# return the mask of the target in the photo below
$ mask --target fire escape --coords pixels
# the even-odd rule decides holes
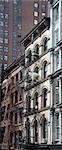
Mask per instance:
[[[10,115],[10,95],[9,91],[10,93],[10,88],[11,80],[9,79],[10,80],[6,79],[4,83],[3,81],[2,90],[2,94],[4,95],[3,98],[2,102],[1,107],[5,107],[4,113],[3,116],[3,121],[1,122],[1,126],[5,128],[3,139],[1,144],[1,148],[7,150],[8,150],[9,142],[9,137],[10,123],[10,119],[9,121]]]

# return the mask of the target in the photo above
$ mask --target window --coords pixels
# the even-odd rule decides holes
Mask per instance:
[[[20,93],[19,96],[19,101],[22,101],[22,97]]]
[[[33,75],[34,82],[36,82],[38,80],[39,76],[39,68],[37,67],[35,67]]]
[[[5,107],[2,107],[1,110],[1,120],[2,122],[4,118],[5,108]]]
[[[13,37],[17,37],[17,33],[15,32],[13,32]]]
[[[59,39],[58,35],[59,37],[59,33],[58,29],[57,29],[54,34],[55,34],[55,47],[57,43]]]
[[[36,1],[34,4],[35,9],[36,8],[38,8],[38,3]]]
[[[42,138],[43,139],[47,140],[47,121],[44,114],[43,114],[40,121],[41,128],[42,136],[41,134]]]
[[[8,27],[8,22],[4,22],[5,27]]]
[[[22,13],[23,9],[19,8],[18,11],[20,13]]]
[[[44,41],[44,51],[48,50],[47,49],[47,38],[45,38]]]
[[[4,47],[4,52],[8,52],[8,47]]]
[[[19,110],[19,123],[22,123],[22,110]]]
[[[22,136],[22,131],[19,130],[19,141],[21,144]]]
[[[5,14],[5,19],[8,19],[8,14]]]
[[[3,46],[0,46],[0,51],[3,51]]]
[[[4,55],[4,60],[7,61],[8,60],[8,56],[6,55]]]
[[[45,16],[46,15],[44,11],[42,14],[42,16]]]
[[[36,16],[38,16],[38,12],[35,11],[34,14],[34,16],[38,17]]]
[[[35,47],[34,54],[34,60],[37,60],[35,59],[39,58],[39,47],[38,43]]]
[[[17,4],[17,0],[12,1],[15,3],[13,4]]]
[[[58,69],[59,63],[59,51],[57,51],[56,54],[56,69]]]
[[[4,14],[2,13],[0,13],[0,18],[4,18]]]
[[[21,24],[18,24],[18,29],[21,30],[22,26]]]
[[[22,71],[20,71],[20,81],[22,78]]]
[[[4,64],[4,71],[7,67],[7,64]]]
[[[56,81],[55,84],[55,104],[58,104],[59,102],[59,81]]]
[[[44,89],[44,107],[48,106],[47,105],[47,89]]]
[[[0,34],[3,34],[4,31],[2,30],[0,30]]]
[[[25,123],[26,133],[26,143],[30,143],[30,122],[28,117]]]
[[[3,38],[0,38],[0,43],[3,43]]]
[[[4,5],[0,5],[0,10],[4,10]]]
[[[59,3],[54,9],[54,21],[57,21],[59,16]]]
[[[13,54],[16,54],[16,49],[13,48],[12,51]]]
[[[3,141],[5,131],[5,127],[1,127],[0,134],[1,132],[1,144]]]
[[[33,134],[34,138],[34,142],[37,142],[38,140],[38,123],[36,119],[36,115],[34,118],[33,130],[34,132],[33,131],[34,136]]]
[[[3,60],[3,56],[1,54],[0,56],[0,60]]]
[[[57,112],[56,117],[56,139],[59,139],[59,114]]]
[[[38,24],[38,20],[35,19],[34,21],[34,25],[37,25]]]
[[[30,63],[32,60],[32,54],[31,50],[29,50],[26,57],[28,62]]]
[[[44,78],[48,77],[47,76],[47,74],[48,68],[46,60],[44,63]]]
[[[18,101],[18,91],[16,91],[15,94],[15,103],[19,102]]]
[[[29,113],[31,109],[31,97],[29,96],[27,96],[26,101],[26,109]]]
[[[0,26],[4,26],[4,22],[2,21],[0,21]]]
[[[16,7],[14,7],[14,13],[18,13],[16,12],[18,11]]]
[[[17,29],[17,25],[13,24],[13,29]]]
[[[14,40],[13,43],[14,47],[15,46],[17,45],[17,41]]]
[[[15,59],[15,58],[13,55],[12,59],[12,63]]]
[[[15,114],[15,124],[17,124],[17,111]]]
[[[14,135],[14,147],[16,150],[17,146],[17,134],[15,130]]]
[[[13,138],[13,133],[10,133],[10,143],[12,146]]]
[[[46,3],[44,2],[42,2],[42,8],[45,9],[46,7]]]
[[[5,10],[9,10],[9,6],[7,5],[5,5]]]
[[[8,39],[4,39],[4,43],[7,44],[8,44]]]
[[[12,124],[13,122],[13,112],[11,110],[10,115],[10,120]]]
[[[16,74],[16,81],[18,81],[18,74]]]
[[[38,108],[38,93],[36,92],[34,96],[34,102],[35,100],[34,104],[35,102],[34,107],[36,111]]]
[[[4,30],[4,34],[7,36],[8,35],[8,31],[6,30]]]
[[[14,83],[14,76],[12,76],[12,86]]]
[[[13,18],[15,20],[17,20],[17,16],[14,15]]]

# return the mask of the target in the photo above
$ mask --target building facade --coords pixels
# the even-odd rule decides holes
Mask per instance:
[[[60,0],[56,1],[58,0],[52,0],[54,1],[50,1],[51,7],[50,13],[51,23],[50,29],[51,37],[50,36],[51,40],[51,49],[52,47],[51,56],[51,75],[52,73],[51,80],[51,96],[52,94],[51,101],[51,119],[52,129],[51,134],[52,132],[51,139],[52,143],[54,144],[54,143],[58,145],[58,144],[62,144],[62,104],[61,106],[62,100],[62,27],[61,29],[62,23],[61,17],[62,11],[62,1]]]
[[[22,57],[21,59],[20,57],[21,61],[21,63],[19,59],[13,63],[9,66],[5,73],[3,83],[2,81],[1,90],[1,96],[2,94],[0,101],[0,149],[11,150],[21,149],[22,147],[21,143],[22,139],[22,132],[23,128],[22,123],[23,125],[22,119],[23,103],[23,89],[22,91],[23,82],[22,78],[23,74],[22,71],[23,73],[23,67],[21,64],[22,61],[23,62],[22,64],[24,63],[24,58]],[[20,83],[20,87],[19,85]]]
[[[6,69],[8,64],[9,65],[12,62],[20,55],[22,55],[23,51],[20,47],[20,46],[19,42],[20,38],[24,37],[27,32],[33,28],[34,24],[37,24],[39,21],[43,16],[47,16],[48,14],[48,2],[43,0],[36,1],[32,0],[33,1],[29,0],[31,1],[23,0],[25,1],[21,0],[0,0],[0,63],[1,61],[4,65],[4,69]]]
[[[0,89],[0,91],[2,95],[2,98],[0,104],[0,112],[1,116],[0,125],[0,134],[1,132],[0,143],[1,149],[7,148],[5,149],[8,150],[12,149],[35,150],[62,150],[62,35],[62,31],[61,27],[62,23],[61,17],[62,9],[62,0],[52,0],[54,1],[50,1],[50,18],[45,17],[21,40],[21,47],[23,44],[25,53],[24,58],[22,57],[9,66],[8,67],[5,73],[4,79],[2,83],[2,93]],[[8,139],[6,138],[7,136],[8,134]],[[1,83],[0,86],[1,88]]]
[[[51,138],[50,134],[51,130],[50,109],[51,99],[51,91],[50,80],[51,72],[50,53],[50,22],[49,18],[45,18],[29,33],[30,34],[26,36],[21,43],[24,44],[25,48],[25,79],[24,90],[23,113],[24,115],[23,120],[23,124],[24,128],[23,133],[24,142],[25,149],[39,149],[37,148],[44,149],[48,149],[48,144],[51,144]]]

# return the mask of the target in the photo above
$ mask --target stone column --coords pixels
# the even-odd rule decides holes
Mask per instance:
[[[62,0],[60,0],[59,3],[59,42],[62,38]]]
[[[61,127],[61,110],[59,113],[59,143],[61,143],[62,138]]]
[[[59,80],[59,103],[61,103],[61,77]]]
[[[54,127],[54,114],[53,110],[51,110],[50,115],[50,139],[51,143],[54,143],[55,134]]]

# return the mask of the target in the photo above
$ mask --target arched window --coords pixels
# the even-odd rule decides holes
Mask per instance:
[[[32,54],[31,50],[29,50],[27,56],[26,57],[29,64],[32,60]]]
[[[20,80],[22,80],[22,71],[20,69]]]
[[[47,65],[47,61],[45,61],[44,64],[44,78],[48,77],[47,76],[47,72],[48,66]]]
[[[31,70],[27,69],[29,70],[26,72],[26,78],[28,83],[30,83],[32,80]]]
[[[42,135],[42,139],[46,139],[47,141],[47,121],[44,114],[43,114],[41,118],[40,124],[41,126],[41,135],[42,133],[41,137]]]
[[[30,122],[28,117],[25,123],[26,133],[26,142],[29,143],[30,143]]]
[[[33,130],[34,132],[34,142],[37,142],[38,140],[38,123],[36,119],[36,115],[34,118]]]
[[[37,111],[38,107],[38,93],[36,92],[34,96],[34,107]]]
[[[34,77],[34,81],[35,83],[37,79],[38,81],[39,75],[39,69],[37,65],[34,70],[34,75],[33,73]]]
[[[27,96],[26,101],[26,109],[29,113],[31,109],[31,97],[29,96]]]
[[[36,56],[39,57],[39,45],[37,44],[35,48],[36,52]]]
[[[34,54],[34,60],[36,60],[39,56],[39,46],[38,43],[35,47]]]
[[[42,107],[46,107],[47,105],[47,89],[45,87],[42,92]]]
[[[45,38],[44,41],[44,53],[47,49],[47,38]]]

